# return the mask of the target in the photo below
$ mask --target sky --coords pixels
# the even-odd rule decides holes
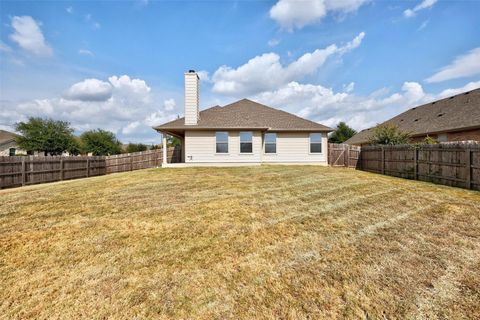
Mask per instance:
[[[33,116],[69,121],[77,134],[87,130],[100,128],[113,131],[122,142],[160,143],[160,135],[150,128],[183,115],[184,72],[194,68],[201,76],[200,110],[216,105],[225,105],[245,97],[333,127],[341,120],[358,130],[373,126],[414,106],[480,87],[480,1],[442,1],[430,0],[408,1],[342,0],[210,1],[0,1],[0,129],[13,130],[15,123]]]

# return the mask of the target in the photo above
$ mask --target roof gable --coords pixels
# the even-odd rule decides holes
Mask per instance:
[[[19,135],[8,131],[2,130],[0,130],[0,144],[2,144],[13,141],[17,138],[15,137],[19,137]]]
[[[282,131],[332,131],[332,129],[318,123],[305,119],[299,117],[290,113],[267,106],[247,99],[243,99],[227,105],[223,107],[217,106],[201,111],[198,123],[197,125],[185,125],[183,117],[156,127],[157,130],[183,130],[187,129],[191,130],[220,129],[258,129]]]
[[[423,135],[444,132],[448,132],[480,127],[480,88],[412,108],[384,122],[396,125],[401,130],[409,133],[413,135]],[[360,132],[353,137],[346,141],[346,143],[353,144],[358,144],[367,143],[372,130],[369,128]]]

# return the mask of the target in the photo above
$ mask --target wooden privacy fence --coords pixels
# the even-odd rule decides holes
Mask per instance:
[[[369,146],[361,148],[359,169],[366,171],[405,178],[425,181],[452,186],[470,189],[480,190],[480,144],[460,144],[444,144],[424,145],[418,146],[412,145],[390,146]]]
[[[357,168],[361,148],[357,146],[353,146],[346,144],[338,144],[328,143],[328,161],[329,165],[337,167],[344,167]]]
[[[113,156],[73,156],[69,157],[55,156],[8,156],[0,157],[0,188],[15,187],[34,184],[89,177],[103,175],[116,172],[121,172],[155,167],[160,166],[162,162],[163,153],[162,149],[156,149],[142,152],[132,153]],[[181,161],[181,151],[180,147],[167,149],[167,161],[170,163]]]
[[[154,149],[156,150],[151,150],[133,153],[115,155],[106,157],[106,172],[107,174],[111,173],[129,171],[149,168],[161,166],[163,159],[163,149]],[[177,146],[178,147],[167,148],[167,163],[174,163],[181,162],[181,148]]]
[[[105,175],[105,157],[97,156],[77,156],[73,157],[51,156],[46,157],[30,156],[17,156],[9,157],[5,156],[0,158],[0,188],[20,186],[49,182],[87,177],[101,175]]]

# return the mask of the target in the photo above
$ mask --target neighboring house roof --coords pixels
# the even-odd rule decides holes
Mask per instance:
[[[15,141],[16,137],[20,136],[19,135],[8,131],[2,130],[0,130],[0,144],[4,144],[9,143],[13,141]]]
[[[223,107],[215,106],[200,112],[199,120],[197,125],[186,125],[183,117],[153,128],[157,130],[196,130],[219,129],[256,129],[278,131],[333,131],[333,129],[315,122],[301,118],[290,113],[269,107],[247,99],[243,99]]]
[[[480,88],[474,90],[412,108],[383,123],[395,124],[401,131],[408,132],[413,136],[418,136],[448,132],[461,131],[471,129],[480,128]],[[372,128],[363,130],[345,142],[348,144],[362,144],[367,143],[372,132]]]

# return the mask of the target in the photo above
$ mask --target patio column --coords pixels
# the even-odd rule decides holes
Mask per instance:
[[[162,166],[166,166],[167,162],[167,140],[166,135],[164,132],[162,135],[163,145],[162,149],[163,153],[163,157]]]

